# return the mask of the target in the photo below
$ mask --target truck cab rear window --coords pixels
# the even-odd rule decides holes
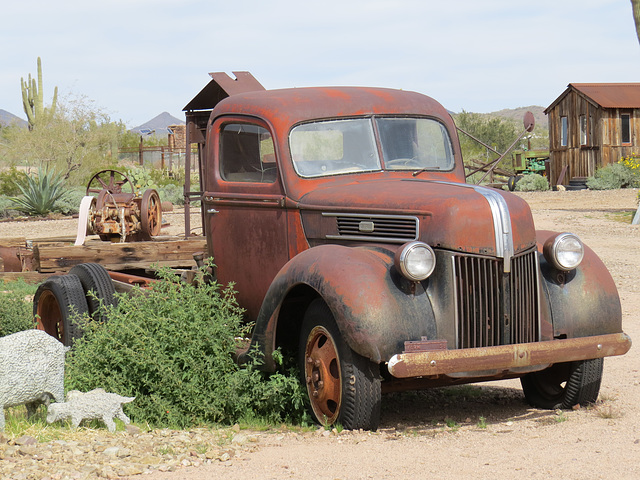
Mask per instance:
[[[220,135],[220,173],[223,180],[233,182],[274,183],[276,179],[276,165],[273,140],[268,130],[260,126],[240,123],[231,123],[223,126]]]

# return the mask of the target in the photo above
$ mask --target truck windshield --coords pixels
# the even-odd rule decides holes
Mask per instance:
[[[444,125],[432,119],[404,117],[376,117],[324,121],[302,124],[293,128],[289,136],[291,153],[296,172],[303,177],[313,177],[383,170],[450,170],[453,166],[453,156],[450,138]],[[383,159],[380,159],[378,151],[382,151]],[[377,148],[377,137],[381,148]]]

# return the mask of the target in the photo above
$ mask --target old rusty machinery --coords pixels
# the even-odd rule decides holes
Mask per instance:
[[[87,185],[86,194],[80,214],[82,220],[83,208],[86,212],[87,233],[99,235],[102,240],[116,242],[151,240],[155,236],[160,233],[162,225],[162,213],[160,197],[155,189],[146,189],[141,195],[136,190],[131,180],[124,174],[115,170],[102,170],[91,177]]]

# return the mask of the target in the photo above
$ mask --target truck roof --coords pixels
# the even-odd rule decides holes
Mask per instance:
[[[227,114],[239,114],[254,115],[278,123],[284,122],[290,125],[311,119],[376,114],[391,114],[427,115],[439,118],[448,123],[451,117],[441,104],[430,97],[415,92],[382,88],[358,87],[306,87],[288,89],[255,91],[233,95],[221,101],[213,110],[212,117]]]

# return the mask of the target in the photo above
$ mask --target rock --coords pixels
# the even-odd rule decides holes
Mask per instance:
[[[18,448],[17,453],[24,456],[28,456],[32,457],[32,456],[36,455],[37,451],[36,447],[31,445],[23,445]]]
[[[22,436],[14,440],[15,445],[22,446],[32,445],[36,445],[37,441],[34,437],[30,436]]]
[[[106,448],[103,452],[104,455],[115,457],[118,456],[120,449],[119,447],[108,447],[110,448]]]
[[[235,435],[234,435],[232,439],[232,444],[235,444],[242,445],[246,443],[247,443],[247,436],[239,433]]]
[[[126,425],[125,428],[126,432],[130,434],[131,435],[137,435],[141,433],[142,431],[140,428],[134,425]]]

